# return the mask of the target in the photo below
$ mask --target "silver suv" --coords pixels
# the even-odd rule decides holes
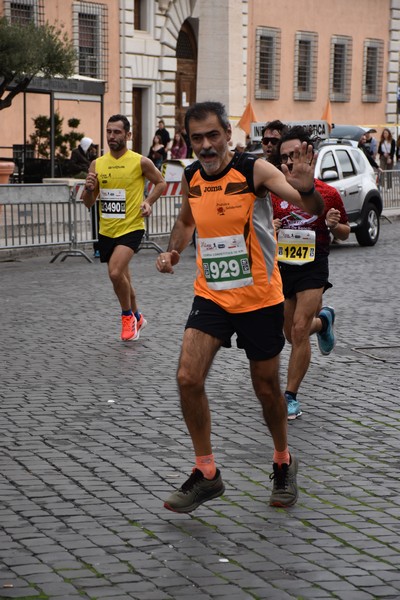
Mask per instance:
[[[319,146],[315,173],[315,177],[334,187],[341,195],[348,217],[351,231],[355,233],[358,243],[362,246],[374,246],[378,240],[380,231],[380,217],[383,207],[382,199],[376,183],[376,175],[362,150],[348,142],[330,139]]]

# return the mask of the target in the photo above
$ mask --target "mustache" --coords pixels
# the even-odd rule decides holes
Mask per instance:
[[[213,150],[201,150],[199,154],[200,157],[206,157],[217,156],[217,153]]]

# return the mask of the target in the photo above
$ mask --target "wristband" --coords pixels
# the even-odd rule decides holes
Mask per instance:
[[[315,190],[315,186],[313,185],[311,189],[307,191],[299,191],[300,194],[304,196],[310,196],[314,194]]]
[[[337,227],[339,224],[340,223],[336,223],[336,224],[332,226],[328,225],[327,221],[325,219],[325,223],[329,230],[332,231],[337,228]]]

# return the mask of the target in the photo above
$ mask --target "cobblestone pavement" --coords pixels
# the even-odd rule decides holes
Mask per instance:
[[[141,307],[150,323],[137,343],[119,343],[119,311],[103,265],[75,257],[49,264],[49,255],[0,264],[1,342],[0,423],[2,454],[0,468],[0,598],[68,600],[168,600],[333,599],[348,600],[394,599],[400,598],[400,448],[399,373],[400,221],[382,224],[381,239],[375,248],[360,248],[354,240],[331,248],[331,278],[335,287],[326,294],[326,302],[337,307],[337,347],[330,357],[320,356],[314,339],[312,364],[301,389],[303,416],[289,425],[290,447],[300,458],[298,505],[286,511],[269,507],[272,446],[249,381],[247,362],[241,350],[221,350],[209,377],[208,391],[212,408],[214,451],[226,485],[225,496],[200,507],[192,516],[174,514],[162,508],[163,499],[188,477],[194,458],[178,404],[175,374],[184,323],[191,304],[194,248],[186,250],[173,277],[155,272],[155,251],[143,249],[131,264]],[[288,346],[282,353],[282,379],[284,383]]]

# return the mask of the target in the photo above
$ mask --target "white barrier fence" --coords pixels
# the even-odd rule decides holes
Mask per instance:
[[[63,260],[70,255],[80,255],[91,261],[82,248],[87,244],[94,243],[97,238],[97,204],[93,211],[89,211],[79,199],[79,184],[69,185],[65,183],[47,183],[45,184],[0,184],[0,252],[28,248],[51,246],[62,246],[68,248],[59,252],[52,260],[63,254]],[[147,219],[145,236],[139,249],[154,249],[159,252],[163,249],[156,243],[169,236],[181,206],[181,196],[162,196],[153,206],[153,215]],[[400,170],[381,172],[379,179],[379,188],[382,196],[384,209],[400,208]]]
[[[49,184],[0,184],[0,251],[49,246],[66,246],[66,250],[61,250],[52,260],[63,254],[63,261],[67,256],[80,255],[91,261],[82,248],[85,245],[96,242],[97,236],[97,216],[98,204],[90,212],[79,199],[79,184]],[[154,249],[161,253],[162,248],[157,244],[157,240],[168,237],[179,212],[181,203],[181,196],[162,196],[153,207],[153,215],[146,220],[146,233],[139,249]]]
[[[393,170],[391,171],[384,171],[380,174],[379,179],[379,187],[383,202],[384,209],[400,208],[400,170]]]

